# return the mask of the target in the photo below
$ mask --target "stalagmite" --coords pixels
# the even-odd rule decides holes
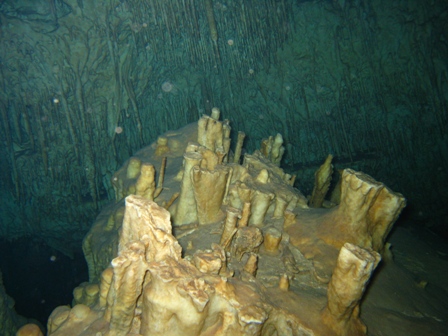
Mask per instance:
[[[294,212],[287,210],[284,213],[284,220],[283,229],[286,229],[294,224],[296,219],[296,215]]]
[[[222,157],[223,157],[220,162],[222,163],[223,162],[227,163],[229,160],[229,155],[231,143],[231,141],[230,137],[225,137],[223,140],[223,147],[221,151],[222,153]]]
[[[219,121],[219,112],[215,110],[212,117],[203,117],[188,137],[182,134],[159,137],[169,139],[169,143],[184,143],[185,152],[171,149],[168,155],[170,167],[165,171],[163,191],[156,199],[160,206],[151,200],[154,189],[154,166],[148,162],[160,162],[161,157],[156,155],[156,145],[149,146],[150,158],[138,153],[113,176],[118,197],[124,197],[133,190],[139,195],[128,195],[123,202],[115,203],[100,216],[85,239],[83,247],[89,267],[90,283],[82,284],[74,290],[74,308],[56,308],[48,323],[49,336],[106,335],[188,335],[280,335],[291,336],[295,334],[341,336],[363,335],[367,332],[359,316],[359,304],[369,279],[379,260],[379,254],[373,250],[382,250],[388,231],[404,205],[404,198],[366,175],[345,169],[341,183],[341,204],[331,209],[313,209],[308,207],[306,198],[289,184],[291,179],[275,162],[281,155],[281,137],[273,138],[264,145],[270,157],[264,157],[260,151],[245,155],[243,165],[226,163],[222,144],[230,137],[228,123]],[[173,233],[170,213],[162,207],[170,208],[175,221]]]
[[[157,156],[161,156],[165,155],[170,152],[170,149],[168,145],[168,138],[163,136],[162,136],[157,139],[157,144],[155,152],[156,157]]]
[[[166,167],[167,157],[162,158],[162,162],[161,167],[159,171],[158,178],[157,187],[154,193],[154,198],[156,198],[159,196],[163,189],[163,185],[165,172]]]
[[[257,190],[253,193],[251,210],[252,212],[249,222],[250,225],[261,226],[263,225],[266,214],[271,202],[275,195],[271,193],[267,193]]]
[[[136,195],[140,195],[149,200],[154,200],[155,186],[155,169],[153,165],[145,163],[141,165],[140,174],[137,180],[135,187],[135,191]]]
[[[260,246],[263,241],[263,236],[261,230],[257,227],[247,227],[239,228],[232,243],[232,248],[231,253],[236,260],[241,260],[241,259],[245,253],[258,252]]]
[[[331,210],[331,215],[326,217],[318,227],[317,233],[319,237],[328,243],[339,248],[347,241],[365,248],[372,248],[376,251],[380,251],[384,245],[385,240],[393,224],[406,203],[405,199],[401,194],[393,192],[382,183],[376,181],[371,177],[366,174],[349,169],[345,169],[342,175],[341,188],[341,198],[340,205]]]
[[[237,142],[235,150],[235,152],[233,160],[234,163],[239,163],[241,155],[243,145],[245,137],[245,133],[240,131],[238,133]]]
[[[93,306],[96,302],[98,298],[99,292],[99,288],[98,284],[94,284],[84,283],[74,289],[73,293],[74,299],[74,304],[82,303],[88,306]]]
[[[274,142],[272,146],[272,149],[270,158],[273,163],[279,166],[285,149],[282,145],[283,143],[283,139],[281,135],[282,134],[277,134],[274,140]]]
[[[261,143],[260,151],[264,157],[269,159],[271,151],[272,151],[273,139],[273,137],[271,136],[267,139],[263,139]]]
[[[273,218],[282,218],[284,215],[284,213],[288,205],[288,202],[286,198],[281,195],[277,195],[275,198],[275,206],[274,211]]]
[[[214,170],[203,169],[198,166],[193,167],[192,172],[192,179],[194,194],[196,200],[197,214],[199,224],[202,225],[213,223],[219,220],[222,216],[221,206],[227,191],[228,181],[231,175],[231,170],[228,166],[217,165]]]
[[[239,228],[246,227],[248,224],[251,213],[251,203],[249,202],[244,202],[243,208],[242,212],[241,217],[238,222],[238,226]]]
[[[137,177],[139,174],[142,163],[140,159],[134,157],[129,160],[126,172],[126,176],[128,179],[132,179]]]
[[[188,224],[196,221],[197,217],[196,202],[192,183],[191,174],[193,167],[199,164],[203,156],[199,153],[193,152],[186,152],[184,155],[184,171],[181,183],[179,199],[174,217],[174,223],[177,225]]]
[[[215,107],[213,108],[212,108],[210,117],[215,120],[219,121],[220,116],[220,112],[219,108]]]
[[[196,267],[200,272],[208,274],[216,274],[220,273],[221,269],[226,268],[226,259],[225,252],[222,246],[217,244],[212,244],[212,250],[208,250],[204,251],[198,250],[193,256],[193,262]]]
[[[228,206],[226,213],[226,217],[223,230],[220,241],[220,245],[225,249],[229,244],[231,239],[235,233],[236,231],[236,223],[239,217],[240,217],[241,211],[235,208],[229,207]]]
[[[198,143],[214,152],[218,148],[223,147],[223,127],[222,122],[211,117],[205,115],[198,121]]]
[[[267,169],[262,169],[259,173],[256,178],[256,181],[262,184],[264,184],[268,183],[269,179],[269,173]]]
[[[172,195],[172,196],[164,206],[165,209],[169,209],[174,202],[176,201],[179,196],[179,194],[181,193],[177,192]]]
[[[279,284],[279,288],[284,291],[288,291],[290,286],[289,279],[287,274],[283,274],[280,278]]]
[[[127,249],[122,248],[120,255],[111,262],[114,274],[112,283],[107,298],[107,302],[105,314],[106,317],[110,316],[110,329],[117,335],[127,335],[131,328],[138,297],[141,295],[141,288],[147,268],[145,257],[145,247],[143,243],[138,240],[127,245]]]
[[[279,252],[279,247],[282,237],[282,233],[278,230],[274,228],[269,228],[264,235],[264,247],[265,251],[269,253],[276,254]]]
[[[347,242],[341,249],[337,261],[327,292],[328,301],[325,309],[322,315],[324,323],[326,324],[339,335],[349,335],[363,334],[366,332],[366,328],[359,318],[359,304],[364,291],[372,273],[378,264],[381,258],[377,252],[370,250],[363,249]]]
[[[322,206],[324,199],[327,193],[332,179],[333,167],[331,163],[333,157],[332,155],[328,155],[325,161],[315,173],[315,181],[314,186],[311,197],[309,203],[311,207],[317,208]]]
[[[244,271],[251,275],[255,277],[257,270],[258,258],[257,254],[250,252],[249,255],[249,257],[244,267]]]
[[[99,300],[99,306],[102,308],[106,306],[108,292],[109,292],[113,277],[113,269],[114,268],[110,267],[104,270],[101,275],[100,289]]]
[[[53,310],[53,311],[50,316],[47,324],[48,334],[52,334],[65,322],[66,322],[69,316],[71,311],[70,307],[66,306],[60,306]]]
[[[238,180],[229,187],[228,201],[228,205],[240,209],[243,207],[243,203],[250,202],[252,190],[239,180]],[[237,178],[238,173],[238,169],[235,169],[235,167],[232,167],[233,171],[232,178]]]
[[[263,139],[262,141],[260,150],[264,157],[268,159],[277,166],[279,166],[285,150],[286,149],[282,146],[283,142],[282,134],[278,134],[274,137],[271,136],[267,139]]]

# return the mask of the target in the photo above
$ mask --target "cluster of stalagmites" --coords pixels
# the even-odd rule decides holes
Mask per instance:
[[[175,157],[181,146],[170,148],[170,143],[178,143],[174,134],[159,138],[152,152],[152,159],[160,157],[159,180],[155,185],[156,172],[153,165],[133,157],[113,180],[118,203],[105,211],[86,238],[84,248],[90,271],[91,282],[83,284],[74,290],[75,306],[55,308],[48,322],[48,335],[346,335],[364,335],[367,329],[359,318],[359,303],[371,275],[380,260],[386,237],[405,203],[403,197],[364,174],[345,169],[338,185],[340,204],[329,209],[313,208],[323,204],[332,171],[330,157],[316,174],[316,187],[309,201],[292,187],[295,178],[283,172],[279,165],[283,151],[281,135],[266,139],[259,150],[251,155],[246,154],[239,165],[244,134],[240,132],[233,157],[230,150],[230,123],[219,121],[219,111],[214,109],[211,116],[202,117],[193,132],[195,141],[185,145],[181,161]],[[327,289],[327,294],[317,298],[301,294],[303,281],[310,281],[310,287]],[[179,163],[177,169],[169,170],[170,162]],[[119,202],[125,197],[125,207]]]

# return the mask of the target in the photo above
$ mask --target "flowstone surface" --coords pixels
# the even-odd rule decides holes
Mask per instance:
[[[343,171],[338,186],[338,206],[324,201],[332,171],[330,156],[316,175],[316,185],[311,202],[294,187],[294,177],[284,172],[279,166],[284,150],[280,135],[263,140],[259,151],[240,157],[244,134],[239,134],[234,153],[230,150],[230,127],[228,121],[219,121],[219,110],[213,109],[211,116],[203,116],[198,122],[160,136],[157,142],[136,153],[112,178],[117,202],[103,210],[85,239],[83,247],[89,267],[90,282],[82,284],[74,290],[74,306],[56,308],[48,321],[48,335],[364,335],[368,331],[360,318],[360,303],[370,278],[381,259],[381,253],[388,253],[386,237],[405,204],[405,199],[368,175],[348,169]],[[312,208],[308,205],[325,205],[330,208]]]

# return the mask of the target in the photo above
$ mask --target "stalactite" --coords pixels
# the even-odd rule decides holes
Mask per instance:
[[[215,55],[215,60],[219,65],[221,64],[221,60],[219,48],[218,43],[218,35],[213,7],[212,0],[205,0],[205,5],[207,20],[209,28],[211,38],[213,42],[213,44]]]
[[[98,209],[98,190],[96,176],[96,168],[94,155],[92,150],[92,146],[89,138],[86,133],[84,140],[84,149],[85,169],[84,167],[85,172],[85,176],[87,180],[89,187],[90,194],[92,198],[95,209]]]
[[[9,121],[8,115],[6,107],[2,101],[0,101],[0,106],[2,118],[3,127],[7,143],[10,147],[9,152],[10,161],[12,172],[12,181],[15,187],[15,195],[17,200],[20,201],[20,185],[19,176],[16,159],[14,153],[13,147],[13,143]]]
[[[112,8],[107,10],[105,17],[105,31],[107,39],[107,44],[112,65],[114,71],[115,101],[112,105],[114,110],[112,111],[113,117],[110,118],[112,122],[109,122],[108,132],[112,135],[112,143],[114,139],[116,134],[113,130],[118,123],[120,116],[122,105],[122,91],[120,87],[121,79],[122,78],[121,71],[121,67],[117,59],[120,59],[116,54],[116,42],[114,36],[114,32],[110,30],[112,24],[109,19],[109,13],[113,12]]]
[[[44,175],[47,175],[49,171],[51,176],[54,177],[54,172],[53,170],[49,170],[48,161],[48,150],[45,138],[45,134],[40,116],[43,115],[42,108],[43,103],[40,103],[38,108],[38,116],[39,117],[35,118],[37,127],[37,137],[39,144],[40,151],[44,168]]]
[[[83,87],[81,80],[82,75],[78,64],[77,69],[73,69],[75,73],[75,81],[74,90],[79,113],[78,114],[81,121],[81,125],[82,129],[86,129],[85,112],[84,96]]]
[[[69,107],[69,104],[66,98],[65,93],[61,93],[59,102],[55,104],[58,105],[58,108],[62,109],[63,112],[66,118],[67,123],[72,142],[78,159],[79,161],[80,155],[78,138],[75,130],[75,126],[73,122],[73,117]],[[59,105],[63,105],[60,108]],[[59,86],[62,87],[62,85]]]
[[[126,59],[123,63],[123,75],[124,73],[123,80],[125,89],[132,106],[133,111],[137,129],[139,142],[138,145],[139,147],[144,144],[143,137],[143,128],[140,115],[134,90],[131,81],[130,76],[130,66],[132,62],[132,56],[128,55]]]
[[[17,139],[17,141],[19,144],[23,143],[22,132],[21,130],[19,118],[20,114],[17,110],[18,109],[16,105],[10,99],[8,102],[8,109],[11,113],[10,114],[10,118],[12,121],[13,130],[12,133]]]
[[[31,149],[34,150],[35,148],[35,143],[33,133],[31,128],[29,116],[28,111],[28,107],[24,103],[22,100],[21,109],[21,113],[25,130],[26,131],[28,140],[29,140]]]

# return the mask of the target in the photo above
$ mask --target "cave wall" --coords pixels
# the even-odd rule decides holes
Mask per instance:
[[[392,4],[383,0],[323,1],[237,1],[151,0],[105,1],[59,0],[53,2],[5,1],[0,4],[0,106],[2,125],[0,129],[1,148],[0,235],[11,239],[29,235],[40,236],[50,245],[70,255],[80,242],[100,207],[114,197],[111,181],[112,174],[133,152],[155,140],[158,134],[194,121],[214,106],[219,106],[231,121],[234,132],[244,130],[248,136],[245,147],[254,150],[262,138],[281,132],[287,148],[282,165],[298,176],[297,186],[306,192],[310,188],[314,171],[329,153],[334,155],[336,168],[349,166],[364,171],[406,195],[409,200],[409,211],[427,224],[443,230],[445,189],[448,163],[447,132],[447,8],[443,1],[396,1]]]

